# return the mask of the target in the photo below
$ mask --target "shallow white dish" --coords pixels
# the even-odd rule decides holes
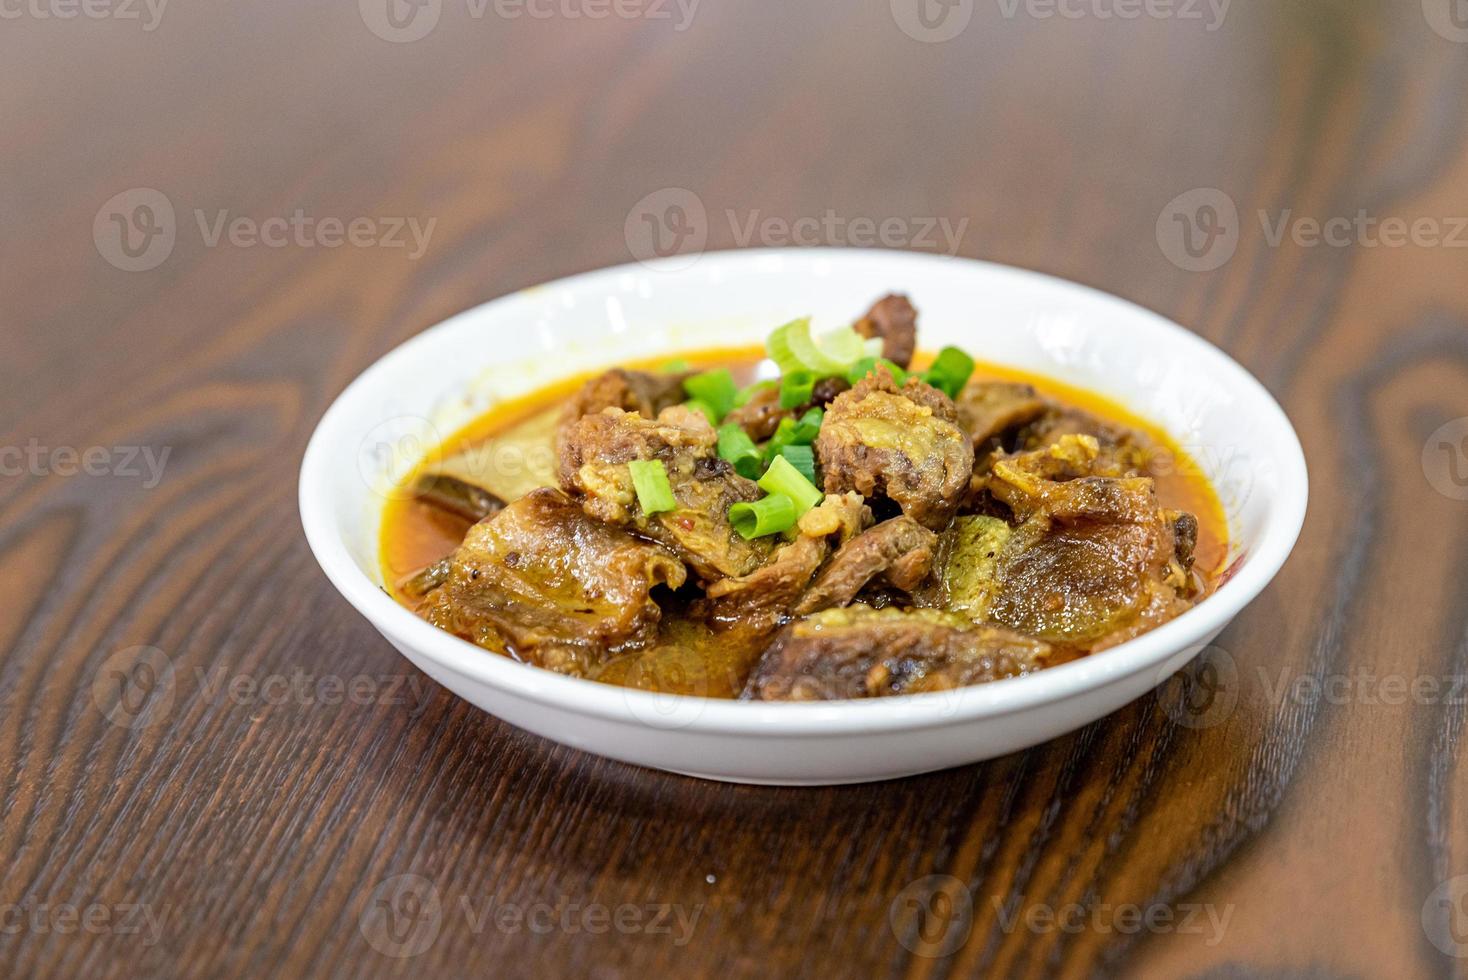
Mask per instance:
[[[299,504],[309,544],[332,583],[397,649],[438,683],[510,723],[572,747],[645,766],[729,781],[788,784],[825,784],[885,779],[956,766],[1025,748],[1092,722],[1154,688],[1195,656],[1274,577],[1297,539],[1307,504],[1307,473],[1299,441],[1283,412],[1257,380],[1219,350],[1162,317],[1092,289],[1030,272],[970,260],[877,250],[793,249],[737,251],[613,268],[565,279],[484,304],[437,325],[384,356],[346,389],[321,420],[304,457]],[[1026,369],[1109,396],[1170,432],[1205,470],[1222,498],[1230,525],[1233,574],[1212,596],[1171,623],[1111,650],[1028,676],[949,692],[847,702],[757,703],[647,693],[558,675],[492,654],[429,626],[382,591],[377,540],[385,497],[417,455],[494,403],[584,370],[699,348],[759,343],[774,325],[811,313],[818,329],[848,323],[887,290],[907,292],[919,311],[919,341],[926,350],[955,343],[982,360]]]

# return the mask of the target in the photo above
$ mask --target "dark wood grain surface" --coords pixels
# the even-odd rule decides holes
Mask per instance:
[[[325,3],[0,3],[0,950],[3,976],[1073,976],[1464,976],[1468,965],[1468,765],[1462,753],[1468,655],[1468,443],[1468,328],[1468,29],[1463,2],[961,1],[920,11],[909,3],[467,3]],[[1092,283],[1169,315],[1226,349],[1267,383],[1298,425],[1313,476],[1310,516],[1292,561],[1184,679],[1073,735],[992,763],[891,783],[817,791],[710,784],[602,761],[511,730],[419,676],[334,593],[305,548],[293,496],[304,441],[332,396],[384,351],[452,312],[536,282],[629,259],[628,216],[669,187],[697,196],[707,248],[780,243],[780,222],[830,215],[815,240],[860,245],[862,223],[897,219],[896,245],[943,252],[920,228],[940,219],[961,232],[956,250]]]

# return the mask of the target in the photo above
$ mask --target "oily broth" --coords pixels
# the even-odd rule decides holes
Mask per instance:
[[[563,403],[596,371],[568,379],[495,407],[449,438],[404,483],[410,486],[430,464],[482,484],[493,492],[497,486],[525,492],[534,487],[526,474],[541,473],[553,484],[553,428]],[[1195,514],[1199,524],[1194,568],[1211,590],[1228,559],[1227,523],[1221,504],[1201,470],[1168,434],[1106,398],[1045,377],[1005,367],[979,363],[973,376],[981,380],[1029,383],[1044,394],[1113,423],[1143,431],[1159,448],[1154,476],[1161,505]],[[760,650],[731,633],[710,634],[703,626],[668,609],[658,643],[647,650],[616,656],[600,668],[595,679],[626,686],[720,697],[735,697]],[[455,550],[471,523],[404,494],[388,503],[381,525],[380,553],[384,580],[396,599],[416,612],[419,604],[397,590],[398,583]],[[729,366],[739,384],[749,384],[764,353],[761,347],[698,351],[627,363],[628,368],[654,369],[675,357],[695,368]]]

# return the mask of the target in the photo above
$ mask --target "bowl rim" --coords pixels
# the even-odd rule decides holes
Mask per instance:
[[[702,696],[653,693],[556,673],[489,652],[429,624],[394,600],[359,568],[336,529],[330,494],[329,456],[334,431],[345,424],[353,402],[399,359],[452,324],[513,305],[527,292],[585,286],[589,280],[652,272],[674,276],[690,271],[685,256],[599,268],[537,285],[478,304],[428,327],[381,356],[342,390],[316,425],[301,461],[298,501],[307,543],[328,579],[344,598],[386,637],[460,677],[548,707],[623,724],[693,733],[827,737],[937,727],[1012,714],[1082,695],[1144,671],[1161,669],[1172,657],[1201,644],[1226,625],[1273,580],[1296,544],[1308,505],[1308,469],[1298,436],[1276,399],[1249,371],[1212,343],[1152,310],[1093,287],[1031,270],[983,260],[894,250],[792,247],[702,252],[700,262],[757,263],[781,256],[807,260],[961,264],[1029,280],[1038,285],[1083,292],[1098,301],[1119,306],[1207,358],[1216,377],[1254,402],[1280,461],[1280,494],[1268,500],[1259,545],[1243,557],[1232,575],[1202,602],[1165,624],[1103,652],[1019,677],[940,692],[823,702],[752,702]]]

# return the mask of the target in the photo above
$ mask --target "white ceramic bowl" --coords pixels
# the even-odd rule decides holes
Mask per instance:
[[[300,509],[309,544],[333,585],[409,660],[445,687],[505,721],[567,745],[636,764],[721,780],[783,784],[826,784],[883,779],[952,767],[1022,749],[1090,723],[1159,685],[1199,652],[1275,576],[1297,538],[1306,508],[1308,476],[1298,439],[1280,407],[1254,378],[1222,352],[1179,326],[1117,298],[1043,275],[964,259],[871,250],[743,250],[619,267],[573,277],[486,303],[429,329],[380,359],[345,390],[322,419],[306,451],[300,481]],[[579,372],[631,359],[717,346],[760,343],[773,325],[811,313],[818,329],[849,322],[886,290],[906,291],[920,312],[920,342],[926,350],[955,343],[983,360],[1027,369],[1107,395],[1167,429],[1208,473],[1225,505],[1232,539],[1233,574],[1212,596],[1174,621],[1109,651],[1024,677],[947,692],[846,702],[756,703],[647,693],[558,675],[492,654],[429,626],[382,591],[377,541],[385,495],[424,449],[495,402]]]

